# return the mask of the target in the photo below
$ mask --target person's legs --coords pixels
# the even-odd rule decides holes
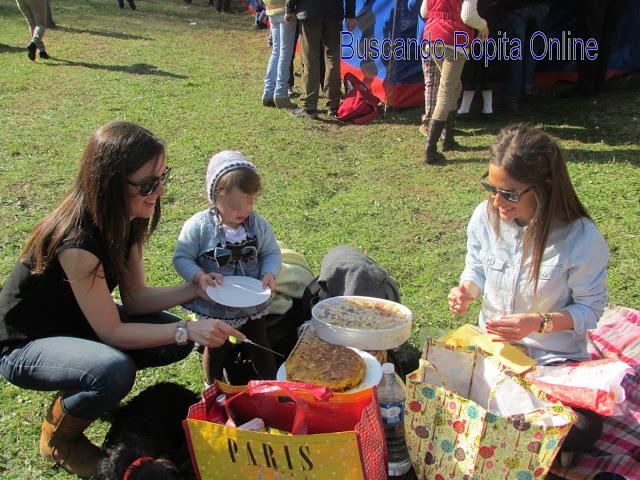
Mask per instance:
[[[532,55],[529,47],[531,38],[534,33],[542,30],[543,23],[546,18],[549,11],[549,5],[538,5],[526,7],[526,22],[527,27],[526,34],[526,43],[523,44],[523,54],[524,56],[523,91],[533,91],[535,86],[535,79],[536,61]],[[534,46],[538,52],[542,49],[538,46]]]
[[[457,55],[455,60],[452,50],[445,49],[444,58],[442,61],[437,60],[440,71],[440,80],[436,105],[432,118],[441,121],[445,121],[452,110],[456,110],[458,99],[462,90],[461,74],[466,58],[462,55]]]
[[[603,29],[606,13],[607,0],[582,0],[577,4],[576,23],[577,36],[581,38],[585,41],[589,38],[595,38],[599,48],[602,48],[602,41]],[[598,66],[602,52],[599,50],[598,55],[598,59],[591,61],[587,59],[577,61],[578,71],[578,81],[576,85],[576,90],[581,94],[588,95],[592,95],[596,93],[596,87],[598,72],[600,69]]]
[[[435,107],[440,80],[440,72],[435,62],[430,58],[422,60],[422,64],[424,77],[425,91],[425,111],[424,118],[427,120],[431,118]]]
[[[276,378],[277,369],[275,359],[273,354],[261,348],[248,345],[246,346],[255,369],[261,379],[268,380]],[[251,341],[271,349],[266,332],[266,322],[264,318],[250,320],[242,327],[242,331]]]
[[[25,18],[27,22],[29,29],[30,42],[27,47],[28,58],[33,61],[35,60],[37,46],[33,39],[36,31],[37,26],[32,10],[31,12],[30,4],[25,0],[16,0],[17,5],[19,9]]]
[[[522,47],[522,54],[518,58],[512,59],[508,62],[506,67],[507,71],[504,93],[504,102],[507,107],[514,110],[518,110],[521,91],[522,91],[524,62],[522,57],[526,55],[525,52],[530,46],[525,43],[526,27],[526,23],[521,14],[521,9],[507,12],[505,19],[507,36],[511,39],[518,39]]]
[[[222,346],[215,348],[205,347],[202,358],[204,379],[207,385],[211,385],[217,380],[223,380],[223,370],[224,362],[232,349],[232,344],[227,340]]]
[[[596,443],[602,433],[604,418],[597,413],[587,409],[573,408],[578,420],[571,428],[561,448],[562,452],[588,452]]]
[[[283,16],[283,21],[279,24],[280,38],[280,49],[277,67],[277,77],[274,95],[274,99],[277,107],[291,108],[293,105],[289,99],[289,70],[291,58],[294,46],[294,42],[296,26],[294,22],[289,23],[285,22]]]
[[[300,20],[300,34],[301,56],[303,67],[303,91],[300,97],[300,107],[305,110],[310,110],[315,111],[317,107],[320,80],[319,77],[319,57],[318,53],[321,45],[322,25],[322,21],[306,20]]]
[[[461,103],[457,113],[460,114],[468,114],[470,110],[471,104],[475,95],[475,90],[464,90],[463,93]]]
[[[337,112],[339,106],[341,101],[341,86],[340,63],[340,40],[342,21],[338,19],[329,19],[322,22],[322,41],[324,48],[325,69],[324,80],[324,91],[327,102],[327,106],[330,112]]]
[[[281,24],[285,23],[284,20],[284,14],[269,16],[270,24],[270,28],[272,39],[272,52],[268,64],[264,84],[262,99],[263,106],[275,106],[274,100],[274,95],[276,91],[276,87],[278,74],[278,68],[281,52]]]
[[[596,61],[594,84],[595,93],[599,93],[606,78],[610,57],[620,25],[620,20],[624,12],[625,0],[608,0],[606,3],[606,9],[604,13],[604,19],[599,46],[598,58]]]
[[[434,47],[431,52],[440,72],[440,80],[435,108],[427,130],[425,150],[425,164],[442,164],[446,159],[437,149],[437,143],[447,124],[448,128],[445,137],[447,148],[455,146],[455,141],[453,137],[454,119],[458,98],[462,89],[461,75],[465,62],[465,57],[457,54],[455,59],[452,49],[442,49]]]
[[[94,445],[83,435],[83,431],[100,415],[118,403],[132,388],[137,370],[133,361],[121,351],[98,342],[70,337],[50,337],[32,341],[0,357],[0,374],[15,386],[28,389],[50,391],[59,390],[42,424],[39,448],[43,457],[60,465],[68,471],[87,478],[97,474],[97,465],[101,455],[100,449]]]
[[[425,158],[425,164],[441,164],[446,162],[446,158],[441,153],[437,151],[437,143],[439,140],[445,125],[445,121],[434,118],[435,112],[438,107],[438,93],[436,95],[436,100],[434,108],[434,112],[429,120],[426,131]],[[439,54],[443,51],[436,52],[436,49],[432,46],[430,51],[431,57],[437,68],[440,75],[440,81],[438,87],[438,91],[439,92],[442,87],[444,58],[434,54]]]
[[[289,91],[291,92],[294,86],[295,82],[294,67],[294,63],[296,52],[295,53],[297,43],[300,36],[300,25],[296,18],[295,23],[296,27],[294,36],[292,54],[290,63],[289,84]]]
[[[85,419],[95,419],[115,405],[129,392],[133,385],[137,369],[135,363],[124,353],[112,347],[93,341],[71,337],[50,337],[32,341],[0,358],[0,374],[13,384],[21,388],[48,391],[61,390],[64,410],[74,416]]]
[[[426,136],[429,122],[434,110],[437,99],[437,94],[440,78],[440,72],[432,57],[426,57],[422,59],[422,64],[424,80],[425,111],[422,117],[419,129],[422,134]]]
[[[33,30],[32,42],[35,43],[40,51],[46,51],[43,41],[48,22],[47,13],[47,0],[26,0],[29,4],[35,22],[35,26]]]
[[[57,27],[57,26],[53,18],[52,10],[51,5],[51,1],[47,0],[47,28],[54,29]]]
[[[482,92],[483,104],[483,108],[482,113],[485,114],[492,114],[493,112],[492,103],[493,105],[493,99],[492,90],[483,90]]]

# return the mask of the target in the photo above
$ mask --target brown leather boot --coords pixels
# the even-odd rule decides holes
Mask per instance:
[[[63,411],[61,394],[59,391],[52,404],[42,425],[39,447],[41,456],[60,465],[67,471],[83,478],[89,478],[98,474],[98,463],[102,456],[100,448],[91,443],[82,432],[94,421],[76,418]]]

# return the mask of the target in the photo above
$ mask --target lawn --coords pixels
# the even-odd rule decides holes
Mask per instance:
[[[640,308],[640,74],[609,81],[606,92],[594,101],[556,100],[557,87],[533,97],[517,114],[487,120],[478,118],[459,124],[463,151],[451,154],[451,163],[441,168],[427,168],[422,164],[423,140],[417,129],[421,109],[394,111],[366,126],[341,125],[326,119],[316,122],[292,118],[286,111],[263,108],[259,100],[269,51],[266,31],[254,31],[249,13],[217,14],[201,0],[187,6],[180,0],[140,0],[136,11],[118,9],[115,1],[53,1],[57,30],[47,31],[46,41],[51,60],[32,63],[26,58],[27,27],[12,0],[0,0],[0,284],[4,283],[33,224],[61,200],[75,177],[78,161],[88,136],[100,125],[115,119],[126,119],[144,125],[167,142],[167,161],[173,168],[173,180],[164,199],[162,223],[145,251],[149,284],[166,285],[179,282],[170,260],[180,227],[191,214],[206,207],[204,171],[209,155],[223,149],[240,149],[259,166],[265,184],[256,209],[271,222],[280,241],[304,254],[316,273],[326,252],[336,244],[356,245],[386,268],[400,286],[403,301],[415,314],[413,343],[418,346],[421,327],[452,327],[475,319],[477,307],[465,318],[453,318],[446,308],[446,296],[464,266],[465,228],[474,206],[485,197],[477,179],[486,171],[487,147],[501,127],[512,121],[527,121],[560,138],[576,189],[609,244],[611,255],[608,280],[611,303]],[[51,393],[23,391],[0,379],[0,477],[10,479],[71,478],[41,461],[37,453],[39,424],[51,397]],[[195,353],[178,366],[141,372],[134,392],[160,380],[176,379],[196,390],[203,385]],[[107,424],[98,421],[88,432],[92,439],[101,443]]]

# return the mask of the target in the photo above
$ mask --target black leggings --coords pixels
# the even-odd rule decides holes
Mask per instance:
[[[596,412],[589,410],[574,408],[574,411],[579,420],[573,425],[566,438],[560,450],[564,452],[587,452],[591,450],[601,435],[602,433],[604,418]]]
[[[222,379],[223,367],[225,360],[231,352],[234,346],[227,340],[222,346],[215,348],[205,348],[203,356],[203,369],[206,382],[210,384],[217,379]],[[275,379],[277,370],[275,359],[273,354],[263,349],[246,344],[245,346],[250,358],[257,373],[261,379]],[[264,318],[250,320],[239,329],[245,334],[247,338],[270,349],[270,345],[266,333],[266,322]]]

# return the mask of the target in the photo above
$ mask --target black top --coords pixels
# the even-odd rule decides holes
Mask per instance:
[[[66,241],[58,248],[55,258],[40,275],[31,274],[30,265],[19,261],[14,267],[4,287],[0,293],[0,354],[26,341],[51,336],[71,336],[95,340],[99,339],[80,309],[63,269],[57,259],[57,254],[68,248],[79,248],[94,254],[99,260],[103,267],[109,291],[113,291],[117,284],[117,278],[112,268],[107,265],[102,242],[95,227],[83,231],[78,239]]]
[[[286,13],[295,13],[299,20],[311,20],[332,19],[355,18],[355,0],[287,0],[286,5]]]

